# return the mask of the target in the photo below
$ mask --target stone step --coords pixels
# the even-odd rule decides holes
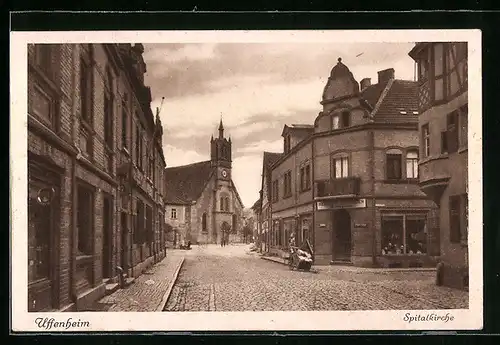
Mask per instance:
[[[135,278],[131,277],[127,278],[125,278],[125,286],[128,286],[135,282]]]
[[[117,283],[109,283],[111,284],[106,284],[105,289],[106,289],[105,291],[106,295],[110,295],[111,294],[117,290],[118,290],[119,286],[119,284]]]

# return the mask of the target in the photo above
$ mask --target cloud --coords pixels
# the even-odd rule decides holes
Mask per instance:
[[[166,44],[151,46],[153,45],[148,45],[148,49],[145,49],[144,58],[149,62],[175,63],[182,61],[187,62],[185,61],[207,60],[217,58],[215,51],[216,44],[202,43],[204,44],[181,44],[183,45],[176,44],[174,45]]]
[[[167,167],[181,166],[201,161],[207,160],[207,157],[204,156],[195,151],[191,150],[186,150],[175,147],[171,145],[164,145],[163,149],[166,161]]]
[[[250,144],[242,148],[238,149],[239,154],[240,153],[261,153],[265,151],[272,152],[282,152],[283,148],[283,142],[282,138],[281,138],[271,141],[263,140],[256,142]]]
[[[245,207],[251,207],[255,201],[259,198],[259,194],[261,183],[261,178],[260,173],[262,165],[262,155],[249,155],[243,157],[237,158],[233,160],[232,177],[241,199]]]

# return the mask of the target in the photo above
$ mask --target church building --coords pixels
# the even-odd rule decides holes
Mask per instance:
[[[166,223],[172,227],[176,234],[176,242],[189,241],[194,244],[211,243],[220,243],[223,238],[230,243],[241,242],[243,238],[243,224],[242,219],[243,205],[232,178],[232,143],[230,138],[225,138],[222,119],[218,128],[219,134],[217,138],[212,137],[210,141],[211,156],[209,160],[182,166],[167,168],[165,172],[166,198]]]

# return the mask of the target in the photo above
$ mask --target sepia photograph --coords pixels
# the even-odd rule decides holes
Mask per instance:
[[[12,209],[15,232],[11,232],[12,301],[13,324],[20,330],[45,331],[153,330],[404,329],[480,329],[482,324],[482,172],[480,32],[475,30],[317,31],[287,32],[55,32],[15,32],[11,48],[12,80],[11,135],[19,140],[11,150]]]

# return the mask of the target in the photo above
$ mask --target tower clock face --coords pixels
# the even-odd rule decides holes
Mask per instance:
[[[228,174],[226,170],[222,170],[222,172],[221,173],[224,178],[226,178]]]

